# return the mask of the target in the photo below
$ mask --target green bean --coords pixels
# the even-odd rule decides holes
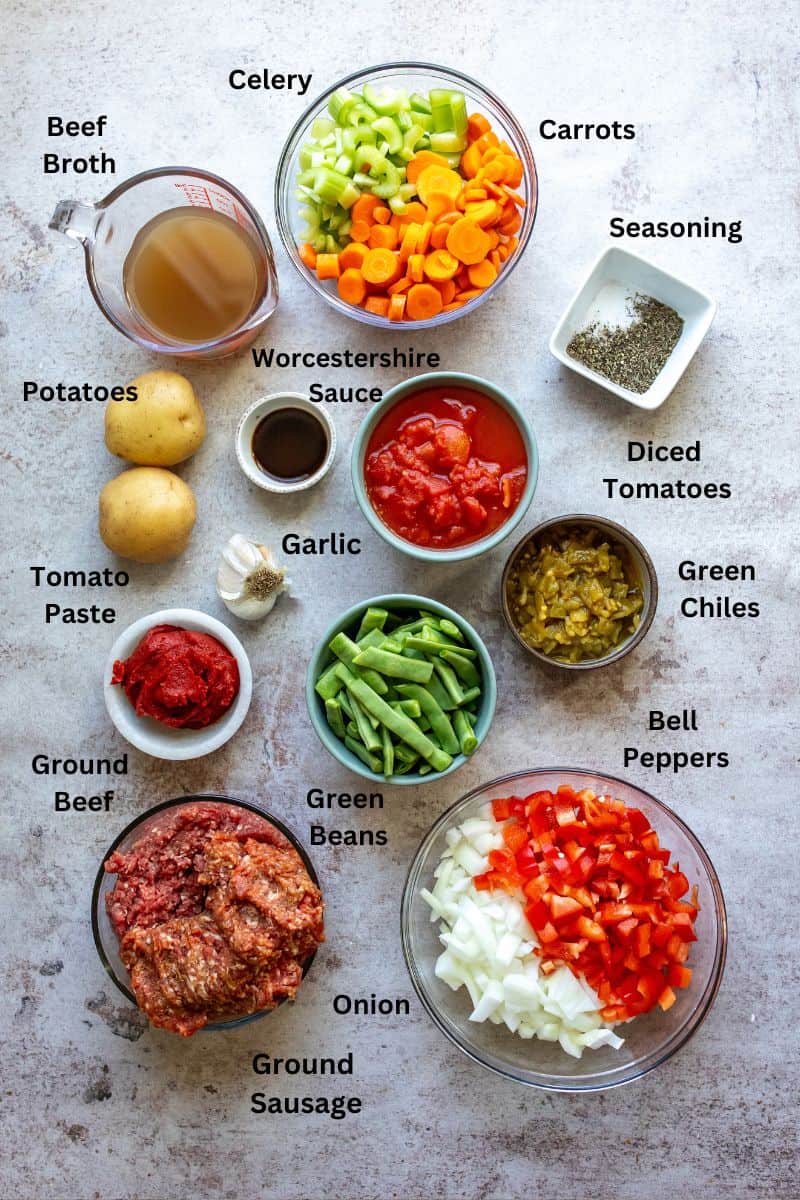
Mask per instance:
[[[419,637],[410,635],[405,638],[404,646],[410,649],[420,651],[425,654],[431,656],[440,654],[444,651],[456,651],[464,657],[472,659],[477,658],[477,652],[467,648],[455,647],[450,643],[431,638]]]
[[[353,694],[352,689],[348,683],[348,689],[350,696],[350,701],[353,709],[355,722],[358,728],[360,738],[369,752],[380,750],[382,744],[380,736],[373,727],[361,705]]]
[[[420,756],[410,747],[403,742],[399,742],[395,749],[396,760],[401,763],[416,763]]]
[[[462,702],[464,693],[459,683],[454,670],[447,663],[435,658],[433,665],[435,671],[441,680],[446,690],[454,702],[457,706]]]
[[[365,749],[362,744],[349,737],[345,737],[344,742],[345,746],[362,761],[376,774],[380,774],[382,770],[382,764],[380,760]]]
[[[382,630],[389,615],[386,609],[375,607],[368,607],[363,615],[356,637],[357,642],[364,634],[376,629]]]
[[[419,721],[421,714],[421,709],[418,701],[411,699],[397,700],[391,702],[391,707],[412,719]]]
[[[402,685],[398,689],[401,695],[418,701],[423,712],[430,721],[432,732],[437,738],[443,750],[451,755],[459,752],[459,744],[449,719],[429,691],[417,684]]]
[[[337,675],[335,669],[337,664],[334,663],[324,671],[315,684],[315,690],[324,702],[335,697],[344,685]]]
[[[329,648],[347,667],[354,667],[354,662],[360,652],[360,648],[343,632],[339,632],[329,644]],[[384,694],[387,690],[388,686],[379,674],[375,672],[368,672],[357,669],[353,672],[365,680],[372,688],[380,694]]]
[[[369,668],[391,677],[415,682],[426,683],[433,673],[433,665],[428,662],[423,663],[376,647],[368,647],[358,653],[352,664],[360,668]]]
[[[389,729],[385,726],[382,726],[382,745],[383,771],[384,775],[388,777],[393,773],[395,752]]]
[[[474,701],[479,699],[481,695],[481,689],[478,687],[474,687],[465,692],[463,696],[460,707],[464,707],[471,704]]]
[[[386,638],[386,634],[381,629],[372,629],[361,637],[356,639],[359,648],[363,648],[370,645],[381,645]]]
[[[345,735],[345,730],[341,705],[336,699],[328,699],[325,703],[326,718],[331,729],[338,738],[343,739]]]
[[[394,710],[387,704],[362,680],[357,678],[343,663],[337,669],[352,697],[356,698],[363,707],[374,715],[394,733],[419,753],[436,771],[442,771],[453,762],[450,754],[441,750],[427,737],[423,734],[410,718]]]
[[[462,681],[470,688],[481,685],[481,676],[473,663],[459,651],[443,650],[440,657],[451,666]]]
[[[360,737],[358,728],[353,720],[349,720],[345,728],[346,735],[356,740],[360,740]]]
[[[439,623],[441,631],[445,634],[455,639],[460,642],[464,642],[464,635],[460,628],[447,618],[442,618]]]
[[[338,700],[345,714],[351,721],[355,721],[354,713],[345,689],[337,697]],[[344,682],[341,686],[344,688]]]
[[[476,748],[478,743],[466,713],[458,709],[454,715],[453,721],[456,734],[459,740],[461,750],[464,755],[468,756],[472,754]]]

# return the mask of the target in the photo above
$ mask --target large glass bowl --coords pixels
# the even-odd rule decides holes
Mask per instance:
[[[623,780],[577,768],[544,768],[506,775],[468,793],[440,817],[423,840],[412,863],[403,894],[401,920],[403,950],[412,981],[423,1004],[440,1030],[473,1061],[503,1076],[528,1086],[560,1092],[598,1091],[633,1081],[667,1060],[697,1031],[717,995],[724,968],[727,940],[726,914],[722,891],[711,861],[693,833],[675,813],[649,794]],[[434,887],[433,872],[446,846],[445,834],[495,798],[557,788],[560,784],[610,795],[642,810],[693,886],[697,885],[701,909],[695,926],[698,940],[692,944],[688,964],[694,972],[688,989],[678,989],[676,1003],[665,1013],[659,1008],[616,1028],[626,1044],[620,1049],[585,1050],[580,1061],[571,1057],[556,1043],[521,1039],[503,1026],[468,1021],[472,1006],[465,988],[456,992],[434,975],[434,965],[443,948],[438,939],[439,921],[430,922],[431,911],[420,895],[421,889]]]
[[[501,100],[471,77],[452,69],[421,62],[395,62],[357,71],[335,83],[314,101],[293,127],[280,157],[275,182],[275,210],[280,237],[295,268],[307,283],[335,309],[347,316],[375,327],[398,330],[433,328],[472,312],[499,288],[519,262],[533,229],[538,203],[538,183],[533,153],[521,125]],[[326,115],[329,98],[340,86],[359,91],[365,84],[404,88],[410,92],[427,92],[430,88],[443,87],[464,92],[469,112],[479,111],[489,119],[498,137],[512,145],[524,165],[523,181],[516,190],[526,201],[516,248],[492,285],[461,308],[425,320],[394,322],[344,302],[339,296],[334,282],[320,282],[298,256],[304,222],[299,213],[302,204],[295,196],[299,154],[313,121],[319,116]]]
[[[128,824],[112,843],[102,858],[93,889],[91,915],[93,936],[98,953],[104,968],[115,985],[128,1001],[136,1005],[136,998],[130,986],[130,976],[120,958],[118,937],[111,924],[106,907],[106,897],[114,888],[118,876],[105,872],[104,864],[115,850],[127,851],[147,833],[156,818],[166,811],[188,804],[206,803],[223,804],[249,811],[266,820],[285,836],[299,855],[313,883],[319,887],[319,881],[313,865],[305,849],[293,832],[272,814],[254,804],[221,794],[198,794],[165,801],[141,814]],[[264,1016],[273,1009],[265,1009],[203,1026],[200,1033],[233,1029]],[[303,962],[303,979],[308,972],[315,957],[316,951]]]

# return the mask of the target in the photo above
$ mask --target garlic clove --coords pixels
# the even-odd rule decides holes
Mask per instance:
[[[219,597],[233,614],[243,620],[258,620],[270,613],[279,595],[287,588],[286,571],[276,561],[268,547],[235,533],[223,549],[218,568],[216,584]]]

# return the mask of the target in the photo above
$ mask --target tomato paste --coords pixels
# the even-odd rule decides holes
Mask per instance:
[[[442,549],[461,546],[485,538],[507,521],[518,505],[526,484],[528,465],[524,442],[512,415],[491,397],[471,388],[445,386],[425,388],[396,402],[378,423],[370,439],[365,460],[366,491],[378,516],[393,532],[416,545]]]
[[[302,981],[304,964],[324,939],[322,897],[292,843],[269,821],[247,809],[219,802],[190,802],[159,814],[133,845],[110,856],[104,869],[118,878],[106,901],[110,922],[120,940],[120,956],[129,973],[135,999],[153,1025],[187,1037],[207,1024],[275,1007],[281,1000],[293,999]]]
[[[137,715],[150,717],[171,727],[199,729],[214,723],[229,709],[239,691],[239,672],[236,660],[223,644],[210,635],[169,625],[159,625],[149,630],[128,659],[115,661],[111,683],[122,685]]]

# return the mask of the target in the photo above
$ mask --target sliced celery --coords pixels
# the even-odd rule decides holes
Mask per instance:
[[[429,94],[430,100],[430,109],[433,119],[434,131],[440,132],[452,131],[452,118],[451,91],[442,89],[431,89]]]
[[[322,202],[332,205],[339,204],[348,209],[358,199],[359,193],[349,177],[328,167],[323,167],[316,172],[315,191]]]
[[[328,109],[331,115],[338,123],[343,124],[346,120],[350,110],[356,104],[356,97],[346,87],[341,87],[332,94],[328,103]]]
[[[462,153],[466,148],[466,137],[451,131],[447,132],[435,132],[430,135],[430,142],[431,150],[437,153],[448,154]]]
[[[318,117],[312,122],[311,129],[311,134],[312,138],[321,139],[335,130],[335,122],[325,117]]]
[[[423,135],[423,132],[420,126],[415,124],[403,134],[402,146],[399,152],[400,157],[406,162],[410,161],[414,154],[418,144]]]
[[[383,116],[374,121],[372,127],[377,133],[384,137],[387,143],[389,154],[396,154],[403,148],[404,144],[403,136],[396,122],[389,116]]]
[[[413,93],[410,97],[410,105],[411,109],[418,113],[431,114],[431,106],[427,98],[419,93]]]
[[[459,92],[452,92],[450,97],[451,117],[451,127],[455,133],[462,137],[466,138],[468,117],[467,116],[466,100],[464,94]]]
[[[409,98],[405,90],[399,89],[386,88],[379,92],[369,84],[365,84],[363,92],[364,99],[379,115],[394,115],[404,110],[408,110],[410,106]]]

